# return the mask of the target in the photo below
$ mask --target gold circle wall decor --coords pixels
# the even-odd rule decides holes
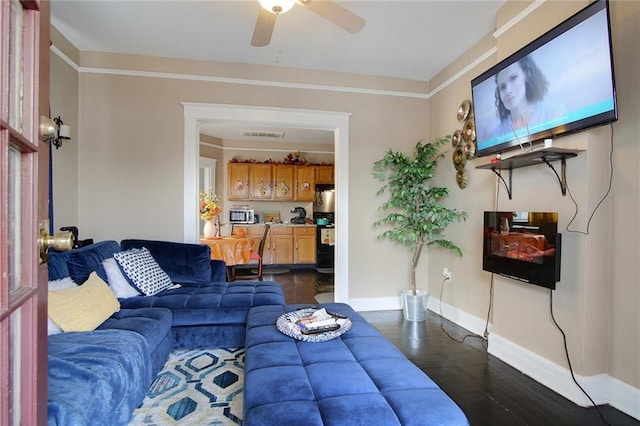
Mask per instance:
[[[462,169],[463,170],[458,170],[456,173],[456,181],[458,185],[461,189],[463,189],[467,186],[468,182],[468,174],[466,170]]]
[[[471,102],[468,100],[464,100],[459,107],[457,113],[457,118],[459,122],[461,122],[465,121],[468,117],[471,110]]]
[[[465,168],[467,160],[475,157],[476,153],[476,133],[473,109],[471,101],[465,99],[460,105],[457,111],[457,120],[463,124],[462,130],[457,130],[453,133],[451,141],[454,150],[452,156],[453,165],[456,171],[456,181],[459,187],[463,189],[467,187],[469,176]]]
[[[463,126],[463,139],[466,141],[470,141],[475,142],[476,138],[475,124],[473,118],[466,120]]]
[[[461,145],[463,141],[462,132],[462,130],[457,130],[453,133],[452,140],[452,146],[455,148]]]
[[[476,145],[474,141],[469,141],[464,142],[464,146],[463,148],[465,155],[467,159],[473,159],[476,153]]]
[[[464,169],[466,162],[467,159],[462,146],[457,146],[452,155],[452,158],[455,169],[459,171],[459,170]]]

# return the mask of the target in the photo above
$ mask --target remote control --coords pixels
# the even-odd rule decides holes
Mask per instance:
[[[314,310],[318,308],[318,306],[316,305],[311,305],[309,306],[301,307],[296,309],[296,311],[300,311],[305,310],[314,309]]]
[[[334,325],[329,325],[318,327],[301,329],[301,333],[305,335],[316,334],[318,334],[333,331],[340,329],[340,325],[336,324],[332,324]]]
[[[329,311],[326,311],[329,315],[335,318],[342,319],[348,319],[348,316],[341,314]]]

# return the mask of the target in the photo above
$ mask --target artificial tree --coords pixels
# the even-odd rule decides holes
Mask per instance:
[[[433,143],[417,142],[412,156],[389,149],[383,158],[374,163],[373,176],[384,184],[377,192],[378,197],[387,192],[389,197],[378,209],[387,215],[373,223],[377,227],[391,227],[382,232],[377,238],[392,240],[411,248],[411,287],[413,296],[417,295],[416,271],[424,246],[434,245],[449,249],[462,256],[462,250],[444,237],[445,228],[455,221],[467,220],[467,213],[447,207],[444,201],[449,192],[447,188],[434,186],[432,182],[436,172],[438,161],[446,155],[439,149],[444,145],[451,144],[451,135],[436,139]]]

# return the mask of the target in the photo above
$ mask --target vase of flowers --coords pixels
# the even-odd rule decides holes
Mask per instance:
[[[202,191],[200,193],[199,211],[201,219],[205,221],[203,232],[205,238],[216,238],[220,237],[220,224],[219,215],[222,210],[218,203],[220,198],[209,190],[209,193]]]

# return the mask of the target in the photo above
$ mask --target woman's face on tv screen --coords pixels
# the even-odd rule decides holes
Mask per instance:
[[[526,77],[522,68],[518,62],[515,63],[500,71],[496,77],[496,81],[502,103],[508,110],[512,110],[526,99]]]

